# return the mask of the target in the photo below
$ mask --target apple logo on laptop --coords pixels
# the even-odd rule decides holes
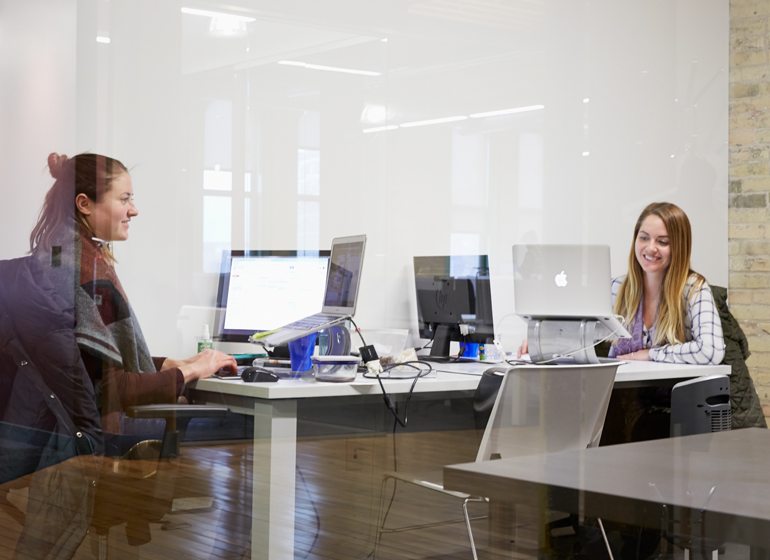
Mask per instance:
[[[557,287],[562,288],[567,286],[568,280],[566,272],[563,270],[554,276],[554,282]]]

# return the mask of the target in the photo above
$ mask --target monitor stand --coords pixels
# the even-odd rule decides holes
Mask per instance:
[[[528,322],[527,338],[529,355],[533,363],[567,363],[590,364],[600,363],[600,359],[596,356],[595,345],[603,326],[597,331],[597,319],[537,319],[531,318]]]
[[[441,358],[448,359],[449,355],[452,330],[451,325],[440,324],[436,326],[429,356],[432,358]]]

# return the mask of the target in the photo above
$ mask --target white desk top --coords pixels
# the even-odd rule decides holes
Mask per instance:
[[[313,380],[282,380],[270,383],[246,383],[240,380],[222,380],[213,378],[197,381],[193,388],[201,391],[230,394],[263,399],[284,399],[330,397],[364,395],[381,395],[381,389],[375,379],[366,379],[360,373],[355,381],[342,383],[317,382]],[[619,367],[616,377],[616,383],[620,384],[682,379],[715,374],[730,374],[730,366],[703,366],[672,364],[656,362],[626,362]],[[480,375],[488,368],[499,364],[470,362],[432,364],[438,372],[435,377],[428,377],[421,379],[415,384],[414,393],[422,393],[452,391],[475,390]],[[388,392],[395,394],[408,392],[412,384],[412,379],[384,379]]]

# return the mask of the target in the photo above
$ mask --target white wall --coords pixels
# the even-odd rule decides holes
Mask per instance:
[[[715,283],[727,283],[727,93],[728,5],[720,0],[646,0],[463,2],[329,0],[294,2],[243,0],[221,4],[223,9],[252,17],[243,36],[217,37],[210,32],[210,18],[180,13],[181,2],[145,0],[78,1],[34,0],[22,4],[0,0],[0,40],[22,45],[22,58],[2,49],[3,112],[13,117],[4,134],[0,178],[6,192],[23,192],[3,213],[2,257],[21,253],[48,181],[42,174],[47,151],[103,150],[131,166],[139,212],[130,241],[116,248],[120,273],[155,353],[184,353],[175,321],[183,306],[210,306],[215,300],[218,251],[227,248],[326,248],[333,236],[366,232],[369,237],[357,322],[365,327],[413,327],[415,317],[410,263],[413,255],[483,252],[491,254],[495,316],[505,345],[512,349],[523,335],[523,324],[513,316],[511,244],[525,241],[610,243],[614,273],[623,273],[633,224],[642,206],[655,199],[678,202],[692,218],[695,239],[694,266]],[[399,124],[534,105],[543,109],[409,128]],[[229,191],[203,190],[203,172],[216,169],[233,173]],[[285,60],[378,72],[374,77],[277,64]],[[204,196],[218,199],[218,211],[205,213]],[[96,44],[96,34],[110,35],[111,44]],[[392,125],[394,129],[366,134],[364,129]],[[18,30],[34,29],[27,40]],[[247,174],[251,192],[243,192]]]
[[[76,113],[75,109],[76,87],[76,0],[31,0],[27,2],[0,0],[0,131],[0,191],[4,197],[0,208],[0,258],[10,258],[22,255],[29,247],[29,235],[50,182],[46,161],[50,151],[71,151],[75,149]]]

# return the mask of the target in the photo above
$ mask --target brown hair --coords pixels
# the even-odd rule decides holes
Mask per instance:
[[[666,202],[654,202],[644,208],[635,225],[628,262],[628,274],[620,288],[615,304],[615,312],[623,316],[630,325],[642,301],[643,283],[643,271],[636,258],[635,245],[642,223],[650,214],[659,217],[665,225],[669,240],[671,252],[671,261],[664,277],[662,298],[655,323],[655,345],[681,343],[685,341],[685,314],[683,294],[689,277],[693,274],[696,278],[695,289],[691,293],[695,294],[706,279],[690,268],[692,244],[692,236],[690,222],[685,212],[674,204]]]
[[[50,251],[53,240],[69,230],[74,233],[79,225],[93,235],[90,227],[75,206],[75,199],[78,194],[84,194],[94,202],[111,189],[113,180],[128,170],[120,161],[110,157],[91,153],[82,153],[71,158],[52,152],[48,157],[48,165],[51,176],[56,180],[48,192],[36,224],[30,235],[30,251],[34,252],[39,248]]]

